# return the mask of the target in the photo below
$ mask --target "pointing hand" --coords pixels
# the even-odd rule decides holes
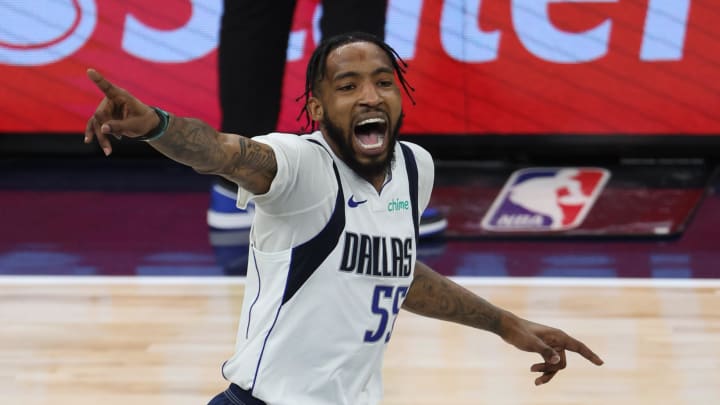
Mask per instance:
[[[84,143],[90,143],[95,136],[106,156],[112,152],[112,146],[107,135],[112,135],[119,139],[122,136],[133,138],[145,135],[151,131],[160,123],[160,119],[151,107],[143,103],[125,90],[114,85],[93,69],[87,69],[87,75],[104,94],[103,98],[92,117],[88,120],[85,131]]]

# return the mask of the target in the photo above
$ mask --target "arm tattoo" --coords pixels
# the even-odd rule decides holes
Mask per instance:
[[[238,136],[238,143],[229,144],[223,140],[216,130],[200,120],[173,116],[167,132],[164,136],[151,143],[154,148],[174,160],[192,167],[196,172],[222,175],[236,181],[244,188],[255,193],[266,192],[277,171],[277,166],[274,154],[270,148],[265,148],[245,137]]]
[[[173,116],[166,134],[150,144],[157,150],[174,160],[189,166],[202,173],[217,172],[222,165],[225,158],[223,149],[216,139],[217,133],[213,128],[199,120],[183,118]]]
[[[257,143],[251,141],[247,138],[239,137],[239,152],[234,153],[231,159],[231,168],[230,170],[234,177],[247,180],[243,187],[250,190],[256,189],[262,184],[269,184],[273,179],[277,171],[277,164],[273,153],[260,147]]]
[[[403,308],[420,315],[458,323],[492,332],[499,333],[502,317],[502,310],[468,290],[434,271],[418,261],[415,270],[415,275],[406,299],[403,304]]]

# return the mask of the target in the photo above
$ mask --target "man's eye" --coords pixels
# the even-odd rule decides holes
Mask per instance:
[[[354,84],[348,84],[346,85],[340,86],[339,85],[338,90],[343,91],[347,91],[351,90],[355,88]]]
[[[391,87],[393,84],[393,82],[389,80],[383,80],[379,82],[379,85],[382,87]]]

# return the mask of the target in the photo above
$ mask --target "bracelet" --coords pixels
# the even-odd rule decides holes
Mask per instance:
[[[155,112],[158,116],[160,120],[157,126],[148,133],[142,136],[134,138],[135,140],[149,142],[155,140],[159,138],[165,134],[168,128],[170,119],[169,114],[165,111],[157,107],[152,107]]]

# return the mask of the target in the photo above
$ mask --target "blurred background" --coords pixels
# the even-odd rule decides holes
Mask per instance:
[[[418,256],[440,272],[515,313],[574,332],[607,361],[601,369],[577,361],[548,387],[535,388],[525,371],[533,362],[489,334],[404,314],[386,358],[387,404],[528,404],[718,404],[720,359],[720,70],[720,5],[710,0],[388,0],[385,39],[409,65],[406,73],[416,104],[406,98],[403,139],[425,146],[436,159],[436,182],[430,208],[448,221],[446,230],[420,241]],[[106,158],[97,144],[83,144],[84,125],[103,97],[84,74],[91,66],[144,101],[180,115],[199,118],[219,129],[221,125],[217,58],[223,0],[0,0],[0,321],[0,390],[8,401],[25,404],[70,403],[203,403],[226,387],[218,368],[231,354],[246,273],[247,230],[218,230],[207,225],[214,181],[162,156],[144,142],[113,141],[114,153]],[[320,38],[322,7],[317,0],[297,0],[287,49],[278,130],[299,133],[305,122],[297,121],[307,61]],[[251,61],[265,67],[262,57]]]
[[[423,241],[420,255],[447,275],[716,278],[718,227],[717,165],[720,142],[720,28],[714,23],[720,8],[709,2],[648,0],[588,2],[420,0],[394,0],[387,5],[386,39],[406,62],[416,104],[405,99],[404,139],[424,145],[437,159],[436,187],[431,205],[449,220],[442,236]],[[217,49],[221,1],[139,1],[49,0],[31,2],[3,1],[0,34],[0,222],[5,230],[0,237],[0,274],[214,275],[243,273],[243,250],[229,250],[236,237],[209,233],[205,218],[211,180],[160,156],[146,144],[119,140],[111,157],[105,158],[96,144],[83,145],[81,132],[102,96],[84,76],[90,66],[147,102],[178,114],[200,118],[219,128]],[[300,133],[303,122],[297,122],[306,63],[320,36],[318,22],[323,9],[317,1],[299,0],[289,40],[279,130]],[[240,255],[233,265],[226,264],[232,255]]]

